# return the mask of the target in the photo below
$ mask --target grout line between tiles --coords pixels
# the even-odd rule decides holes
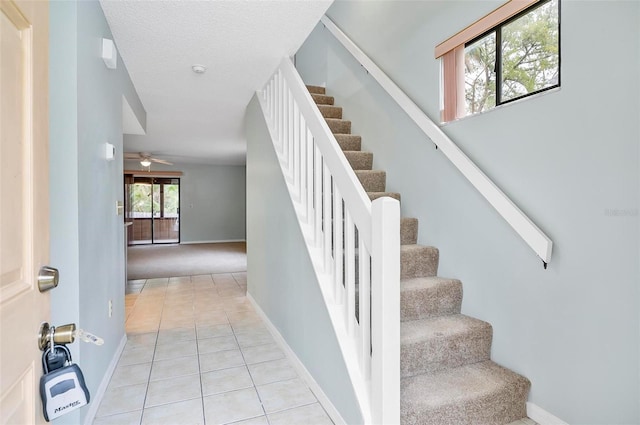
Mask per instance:
[[[206,424],[206,415],[204,403],[204,391],[202,379],[202,372],[200,358],[199,343],[199,338],[197,328],[194,323],[196,339],[196,353],[198,365],[198,369],[200,386],[201,395],[200,400],[201,398],[201,404],[203,423]]]
[[[258,398],[259,399],[264,416],[268,424],[270,424],[270,421],[268,417],[260,394],[257,389],[257,386],[252,375],[247,362],[243,351],[237,338],[236,332],[232,325],[230,320],[226,311],[225,310],[225,315],[227,315],[232,332],[238,346],[238,349],[242,357],[245,366],[252,382],[254,391],[255,391]]]
[[[156,352],[158,344],[159,335],[160,327],[160,323],[158,323],[158,329],[156,330],[156,334],[155,341],[153,347],[153,351],[154,351],[151,364],[151,368],[150,368],[146,386],[145,395],[142,406],[142,410],[139,424],[141,425],[145,414],[146,405],[146,401],[148,396],[150,383],[150,378],[154,367]],[[164,309],[164,299],[166,296],[166,290],[163,299],[162,309],[160,317],[162,317],[162,312]],[[146,287],[146,281],[145,284]]]

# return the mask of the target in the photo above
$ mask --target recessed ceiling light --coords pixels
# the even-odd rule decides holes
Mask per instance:
[[[192,65],[192,71],[198,74],[204,74],[207,68],[203,65],[195,64],[196,65]]]

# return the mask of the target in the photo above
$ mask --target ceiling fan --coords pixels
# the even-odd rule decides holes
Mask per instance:
[[[138,160],[143,167],[149,167],[152,163],[156,163],[168,165],[174,165],[171,162],[153,157],[151,154],[144,152],[124,152],[124,159],[134,160]]]

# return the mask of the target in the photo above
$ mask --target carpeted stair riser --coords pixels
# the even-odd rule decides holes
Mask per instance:
[[[339,119],[327,118],[326,121],[329,127],[333,134],[351,134],[351,122],[349,121]]]
[[[335,137],[340,147],[344,151],[361,151],[361,136],[353,135],[336,134]]]
[[[312,93],[311,95],[314,101],[317,105],[333,105],[334,103],[334,97],[325,95],[323,94],[314,94]]]
[[[324,87],[307,85],[306,87],[311,94],[325,94],[326,92],[326,88]]]
[[[436,276],[438,267],[439,257],[439,252],[437,248],[433,247],[418,245],[401,245],[401,279],[407,279],[419,277]]]
[[[386,172],[378,170],[355,170],[355,173],[367,193],[368,192],[384,192],[386,187]]]
[[[355,151],[344,151],[345,156],[351,166],[353,170],[372,170],[373,156],[372,152]]]
[[[401,321],[407,321],[423,319],[439,316],[451,315],[460,313],[463,293],[462,284],[458,279],[448,279],[435,276],[433,277],[420,277],[409,279],[405,279],[401,281]]]
[[[449,368],[453,368],[468,364],[489,360],[492,340],[492,329],[491,324],[459,314],[411,321],[401,322],[401,376],[405,377],[434,372]]]
[[[418,219],[414,218],[401,218],[401,224],[400,228],[401,232],[401,245],[417,244],[418,226]]]
[[[430,374],[419,375],[401,380],[401,425],[503,425],[526,417],[526,401],[531,383],[525,378],[490,361],[486,361]]]
[[[324,118],[329,118],[342,119],[342,107],[335,106],[329,105],[317,105],[321,113]]]
[[[372,201],[381,197],[390,197],[399,201],[400,203],[401,199],[401,195],[399,193],[387,192],[368,192],[367,190],[367,195],[368,195],[371,201]]]

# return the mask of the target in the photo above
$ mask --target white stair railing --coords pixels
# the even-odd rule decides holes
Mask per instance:
[[[384,197],[371,202],[289,58],[285,58],[276,72],[258,96],[308,249],[364,421],[368,424],[400,424],[400,209],[398,200]]]
[[[353,57],[357,60],[414,122],[421,130],[444,154],[452,163],[542,260],[545,268],[551,259],[553,242],[485,173],[468,157],[458,147],[397,85],[326,15],[321,18],[322,23]]]

